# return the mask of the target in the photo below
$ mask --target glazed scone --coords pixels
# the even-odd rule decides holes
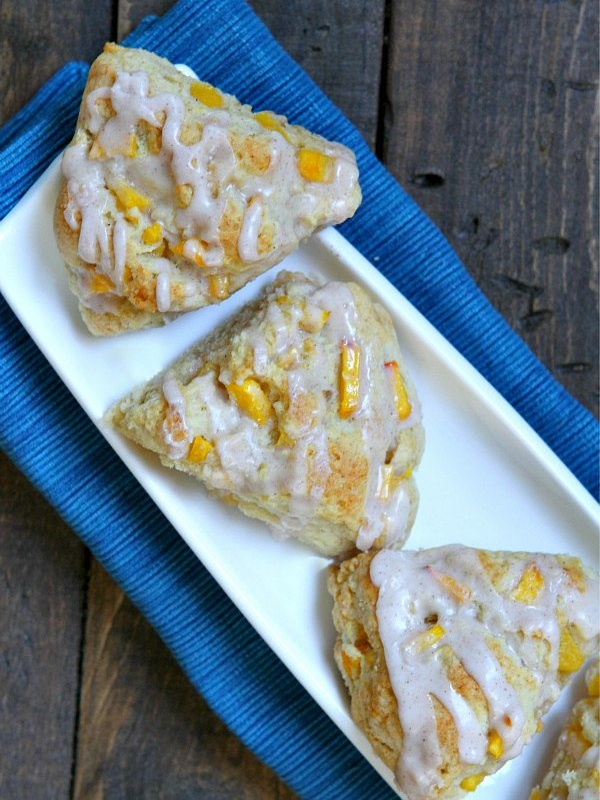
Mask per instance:
[[[598,644],[598,578],[573,557],[523,553],[493,552],[453,545],[419,551],[389,550],[359,555],[331,569],[327,586],[334,599],[333,619],[338,634],[334,657],[350,692],[352,715],[386,765],[394,771],[400,792],[406,800],[427,800],[462,797],[516,756],[538,730],[541,717],[559,695],[560,690]]]
[[[421,457],[424,437],[417,394],[407,374],[390,316],[355,284],[336,282],[323,284],[302,274],[282,272],[258,300],[245,306],[235,318],[198,343],[161,374],[119,402],[107,417],[128,438],[159,454],[163,463],[199,478],[211,493],[239,507],[245,514],[265,521],[277,535],[294,537],[326,555],[335,556],[404,542],[413,521],[418,501],[413,472]]]
[[[529,800],[597,800],[600,794],[600,662],[596,661],[585,673],[588,696],[578,701],[573,708],[560,735],[549,770],[540,785],[532,790]]]
[[[93,334],[104,335],[161,324],[175,315],[220,301],[296,249],[300,242],[321,227],[342,222],[353,214],[361,199],[355,155],[341,144],[330,142],[268,111],[257,112],[210,85],[186,76],[169,62],[149,52],[107,44],[90,69],[73,140],[62,158],[62,180],[55,212],[56,239],[85,323]]]

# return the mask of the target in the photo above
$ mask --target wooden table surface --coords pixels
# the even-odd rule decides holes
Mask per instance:
[[[446,235],[485,293],[565,387],[594,413],[598,413],[598,282],[597,4],[591,0],[304,0],[252,0],[251,4],[281,42],[357,125],[380,158]],[[0,796],[1,800],[191,798],[288,800],[296,795],[243,747],[198,697],[156,634],[63,522],[4,456],[0,455]],[[53,72],[69,59],[93,60],[106,40],[122,38],[144,14],[165,12],[172,0],[5,2],[0,3],[0,122],[11,116]]]

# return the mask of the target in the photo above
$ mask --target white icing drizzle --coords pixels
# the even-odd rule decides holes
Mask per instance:
[[[359,346],[361,354],[361,373],[358,409],[353,416],[360,421],[365,451],[369,465],[368,487],[365,498],[364,518],[358,533],[356,543],[359,550],[368,551],[383,534],[387,546],[404,540],[411,505],[405,486],[401,481],[386,500],[381,498],[379,490],[382,467],[386,461],[387,454],[394,442],[394,432],[405,426],[398,420],[393,394],[385,385],[377,384],[375,376],[381,374],[383,368],[379,352],[374,350],[367,340],[358,335],[359,329],[357,311],[351,291],[346,285],[336,282],[331,282],[317,291],[312,300],[316,307],[326,309],[330,314],[327,325],[331,339],[338,342],[347,341]],[[419,407],[415,405],[411,416],[410,425],[418,424],[420,417]]]
[[[113,232],[113,246],[114,268],[112,276],[115,285],[118,290],[122,289],[123,279],[126,262],[127,228],[127,224],[123,217],[119,217],[115,222]]]
[[[158,311],[162,313],[167,313],[171,307],[171,283],[170,262],[164,258],[156,258],[153,264],[157,273],[156,284],[156,303]]]
[[[183,108],[181,103],[181,115],[177,128],[165,138],[165,128],[163,128],[163,148],[168,148],[171,152],[172,158],[171,162],[177,185],[190,185],[192,189],[191,201],[187,207],[177,210],[175,219],[178,226],[186,237],[198,232],[204,244],[202,251],[202,257],[207,266],[216,267],[223,263],[224,252],[219,235],[219,226],[227,201],[227,194],[220,192],[220,186],[228,180],[235,167],[235,158],[225,129],[212,124],[205,125],[200,143],[189,146],[182,145],[177,137],[183,114]]]
[[[218,376],[213,372],[192,379],[185,393],[189,402],[203,407],[202,435],[214,442],[221,468],[212,467],[211,482],[227,491],[261,496],[280,495],[289,497],[287,513],[274,526],[284,536],[306,525],[314,516],[323,497],[331,471],[329,430],[331,425],[332,380],[337,383],[341,340],[350,338],[360,346],[364,365],[359,407],[353,419],[337,424],[357,426],[368,465],[367,487],[351,487],[364,493],[364,516],[358,536],[358,544],[366,548],[379,535],[387,533],[388,543],[400,539],[405,532],[409,502],[402,481],[385,499],[379,496],[378,478],[389,450],[394,448],[400,426],[387,383],[380,345],[370,345],[370,332],[361,327],[353,294],[346,284],[334,282],[321,286],[299,275],[288,276],[288,281],[243,331],[239,347],[252,358],[256,379],[268,381],[272,369],[283,370],[282,429],[274,434],[259,426],[230,400],[224,387],[236,379],[230,370],[223,366]],[[318,331],[319,342],[310,341],[312,336],[304,327]],[[377,370],[377,380],[372,384],[368,377]],[[182,418],[190,418],[187,410],[180,408]],[[313,346],[305,356],[305,344]]]
[[[347,204],[343,198],[343,193],[346,187],[352,184],[356,179],[356,168],[352,160],[345,158],[338,158],[335,165],[333,187],[337,196],[332,205],[332,214],[333,224],[340,223],[347,217]],[[328,154],[335,158],[335,153],[329,149]]]
[[[240,492],[244,491],[261,492],[276,491],[281,476],[261,468],[268,455],[260,443],[256,424],[247,416],[239,411],[236,405],[229,400],[215,373],[211,371],[195,378],[190,386],[190,390],[200,401],[208,416],[208,423],[202,435],[214,442],[219,463],[211,468],[211,481],[215,487],[230,491]]]
[[[600,748],[598,745],[594,745],[589,747],[582,757],[581,762],[584,767],[588,768],[592,768],[597,766],[600,758]]]
[[[170,295],[171,283],[170,274],[166,273],[161,273],[157,276],[156,289],[156,302],[158,311],[163,312],[167,312],[170,310],[171,302]]]
[[[148,97],[149,80],[147,74],[140,71],[132,73],[119,72],[112,87],[99,87],[88,94],[86,105],[89,129],[93,134],[97,134],[99,143],[105,152],[110,155],[121,150],[122,146],[127,144],[128,137],[134,134],[138,122],[142,120],[154,126],[159,126],[157,112],[164,110],[160,99]],[[105,120],[101,114],[98,105],[98,100],[109,100],[115,115]]]
[[[456,725],[460,757],[464,763],[481,764],[485,761],[489,731],[496,730],[503,742],[503,754],[497,766],[518,754],[525,743],[523,732],[525,717],[518,697],[487,642],[494,639],[507,641],[510,656],[529,670],[537,686],[537,707],[542,714],[557,697],[560,689],[557,677],[560,632],[555,609],[558,598],[571,624],[576,624],[589,640],[599,635],[597,593],[590,585],[585,593],[579,592],[553,557],[535,554],[531,556],[543,578],[543,587],[529,604],[512,599],[510,593],[518,584],[528,562],[513,559],[505,578],[508,589],[501,596],[493,587],[475,550],[457,544],[418,552],[400,551],[382,551],[375,556],[370,567],[371,579],[378,588],[377,619],[391,683],[398,702],[398,713],[404,736],[396,771],[399,786],[413,800],[421,800],[430,796],[442,784],[438,770],[441,758],[431,697],[436,697],[449,711]],[[449,647],[480,687],[487,701],[488,719],[484,726],[448,680],[441,658],[444,647]],[[432,619],[443,628],[443,636],[431,646],[419,647],[420,636],[430,627]],[[471,593],[460,601],[439,580],[440,575],[448,576]],[[535,652],[540,636],[550,643],[550,662],[547,667],[541,666]]]
[[[256,194],[250,202],[244,214],[243,220],[238,242],[238,251],[242,261],[250,263],[257,261],[261,258],[258,248],[258,237],[262,221],[264,209],[264,201]]]
[[[186,403],[177,379],[172,374],[167,373],[162,385],[163,394],[168,405],[168,410],[162,427],[164,440],[168,447],[170,457],[176,460],[186,456],[192,440],[192,436],[187,424],[186,415]]]
[[[179,96],[168,92],[151,95],[149,76],[145,71],[118,72],[112,86],[100,87],[88,93],[85,105],[86,128],[96,137],[94,157],[90,157],[91,141],[79,139],[65,151],[62,170],[67,180],[68,200],[64,215],[71,230],[79,230],[79,256],[113,279],[115,295],[122,294],[128,227],[109,187],[124,182],[153,200],[150,208],[138,209],[141,226],[160,221],[165,239],[172,243],[185,240],[184,254],[190,258],[189,240],[195,242],[192,257],[199,256],[202,263],[213,270],[223,266],[225,254],[219,230],[228,202],[244,210],[238,244],[240,262],[250,265],[264,257],[259,248],[260,229],[266,215],[277,223],[269,259],[275,260],[293,248],[295,240],[307,234],[315,223],[309,219],[324,198],[323,218],[336,223],[351,213],[352,191],[359,177],[352,153],[341,145],[328,144],[325,150],[335,161],[333,182],[306,182],[298,172],[295,147],[276,131],[267,131],[256,121],[256,128],[268,141],[270,160],[263,174],[246,174],[239,169],[228,133],[236,128],[235,118],[225,109],[206,109],[200,118],[202,127],[199,141],[189,145],[180,140],[186,106]],[[161,131],[161,151],[157,154],[145,153],[139,156],[131,150],[140,120]],[[188,192],[183,202],[174,200],[178,191]],[[171,265],[172,278],[181,278],[175,265]],[[106,114],[106,103],[110,103],[111,115]]]
[[[365,522],[361,528],[357,540],[357,547],[366,552],[382,533],[386,534],[385,544],[389,547],[403,542],[410,511],[410,502],[408,492],[402,482],[387,500],[380,499],[380,470],[372,470],[370,477],[370,484],[365,516]]]
[[[201,242],[195,238],[188,238],[185,242],[183,248],[183,252],[186,258],[193,261],[198,257],[202,258],[203,255]]]
[[[108,198],[104,183],[104,179],[99,165],[88,159],[85,143],[77,143],[66,149],[62,162],[62,169],[67,182],[69,198],[64,214],[67,224],[75,231],[80,224],[80,233],[78,241],[78,254],[83,261],[90,264],[97,263],[101,271],[109,273],[112,265],[110,256],[108,231],[104,218],[104,213]],[[76,220],[79,213],[82,221]]]

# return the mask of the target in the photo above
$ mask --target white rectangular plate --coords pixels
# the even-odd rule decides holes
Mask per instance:
[[[0,226],[0,290],[71,392],[170,521],[250,622],[327,713],[392,787],[392,773],[376,758],[349,715],[349,701],[332,659],[334,633],[326,584],[327,560],[294,543],[275,541],[263,526],[208,497],[201,486],[190,478],[162,467],[157,460],[118,436],[101,422],[111,404],[139,383],[151,377],[250,298],[254,298],[280,268],[316,273],[327,279],[355,280],[387,308],[393,319],[411,373],[422,400],[427,438],[425,455],[417,476],[421,495],[420,509],[408,546],[414,548],[457,542],[485,548],[569,552],[596,566],[598,559],[597,506],[592,498],[550,450],[503,399],[394,288],[337,231],[324,230],[275,268],[217,307],[188,314],[165,327],[101,340],[90,336],[79,318],[76,301],[68,290],[64,268],[54,242],[52,219],[60,169],[56,161]],[[481,785],[475,795],[477,800],[524,797],[546,763],[567,704],[582,690],[580,678],[548,715],[545,728],[524,754]]]

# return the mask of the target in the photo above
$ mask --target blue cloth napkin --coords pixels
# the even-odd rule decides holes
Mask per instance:
[[[54,373],[6,304],[0,297],[0,445],[20,469],[40,489],[156,628],[198,690],[241,740],[307,800],[338,800],[343,797],[384,800],[394,794],[318,707],[243,618],[124,467]],[[371,153],[357,131],[281,48],[243,0],[180,0],[163,18],[147,18],[124,43],[157,52],[175,62],[185,62],[201,76],[257,108],[271,108],[332,139],[342,141],[358,154],[364,200],[356,216],[342,226],[342,233],[473,363],[545,440],[595,497],[598,493],[598,425],[592,416],[561,388],[481,294],[442,236]],[[4,217],[72,136],[88,66],[67,64],[0,132],[0,217]],[[2,269],[16,269],[18,265],[3,263]]]

